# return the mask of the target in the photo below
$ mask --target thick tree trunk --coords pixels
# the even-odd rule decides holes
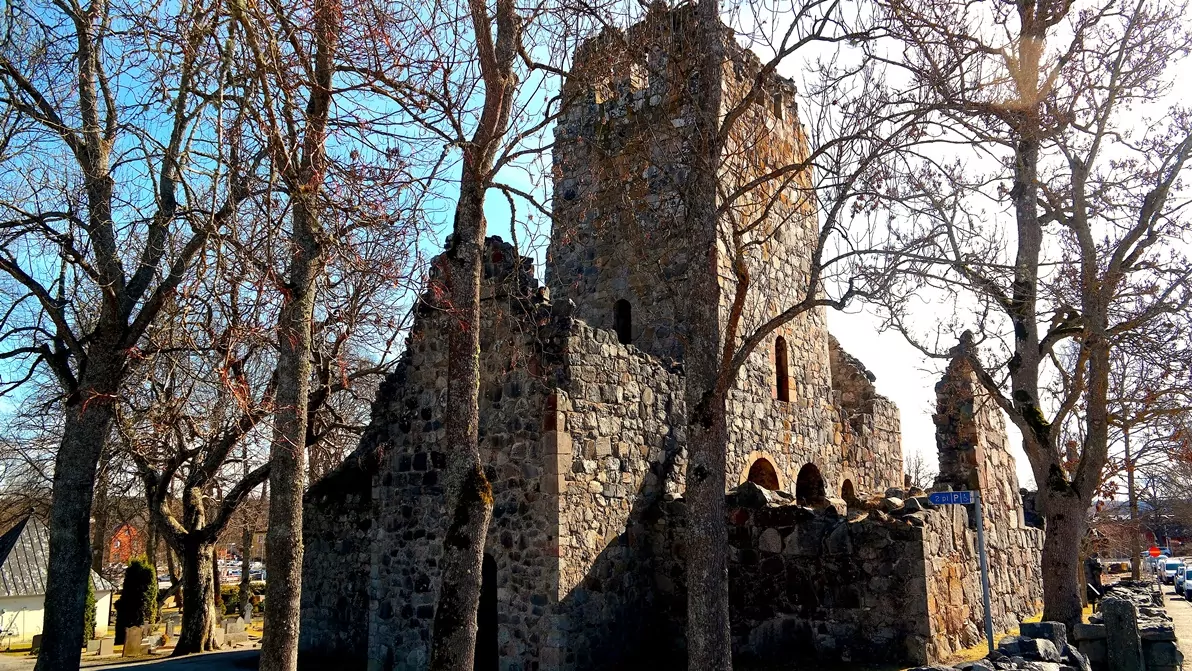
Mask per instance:
[[[151,564],[153,564],[156,572],[158,563],[158,559],[157,555],[159,534],[158,534],[156,526],[151,518],[146,521],[145,530],[145,553]]]
[[[97,356],[91,359],[82,392],[68,400],[62,440],[55,460],[49,530],[49,551],[43,627],[43,644],[35,667],[36,671],[72,671],[79,668],[85,599],[91,561],[91,545],[90,524],[97,464],[114,417],[112,401],[116,385],[122,374],[123,356],[103,356],[104,344],[96,343]],[[109,352],[116,353],[116,345],[110,345]]]
[[[1043,620],[1062,622],[1070,628],[1082,621],[1081,593],[1083,572],[1080,562],[1080,545],[1085,531],[1087,503],[1070,492],[1054,491],[1045,486],[1040,488],[1040,502],[1046,523],[1045,540],[1041,557],[1044,599]]]
[[[173,656],[178,656],[216,649],[213,633],[216,617],[214,600],[215,588],[213,577],[213,546],[208,543],[184,542],[182,559],[183,565],[182,585],[183,603],[181,628]]]
[[[485,540],[492,511],[492,494],[480,461],[478,442],[480,287],[485,225],[483,210],[484,190],[473,166],[466,166],[451,244],[446,254],[444,271],[452,309],[448,319],[448,361],[446,411],[444,419],[445,442],[451,455],[452,519],[444,541],[439,598],[434,617],[430,670],[435,671],[468,671],[473,668]]]
[[[322,248],[318,238],[317,202],[312,194],[296,194],[292,215],[294,251],[290,262],[288,294],[279,317],[278,336],[279,349],[273,435],[270,452],[272,466],[269,479],[271,495],[266,539],[268,584],[260,666],[261,671],[296,671],[299,628],[303,546],[302,539],[302,501],[306,471],[305,443],[311,370],[311,324],[315,296],[314,283],[322,269]]]

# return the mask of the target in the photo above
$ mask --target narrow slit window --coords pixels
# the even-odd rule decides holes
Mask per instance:
[[[616,302],[614,306],[614,330],[616,331],[619,342],[623,344],[630,344],[632,341],[632,321],[631,306],[628,301],[621,299]]]
[[[789,402],[788,348],[785,339],[780,336],[775,341],[776,396],[779,401],[784,402]]]

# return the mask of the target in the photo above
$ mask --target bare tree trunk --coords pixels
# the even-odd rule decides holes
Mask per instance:
[[[1124,464],[1127,478],[1127,488],[1129,511],[1129,524],[1131,559],[1131,576],[1133,580],[1141,580],[1141,561],[1142,545],[1140,532],[1138,499],[1136,485],[1134,456],[1131,451],[1130,432],[1127,428],[1123,433],[1124,449]]]
[[[71,671],[79,668],[85,596],[91,561],[90,519],[92,508],[96,467],[114,417],[112,402],[124,357],[117,354],[114,339],[109,351],[97,342],[86,372],[88,378],[77,396],[68,399],[63,437],[55,460],[49,530],[49,551],[43,627],[43,644],[35,667],[36,671]]]
[[[691,343],[686,355],[687,379],[686,403],[689,410],[688,463],[685,496],[688,507],[687,579],[688,605],[687,637],[688,667],[691,671],[720,671],[732,668],[727,571],[727,529],[725,525],[726,449],[728,436],[725,409],[727,390],[718,389],[722,338],[719,310],[721,293],[716,245],[712,243],[700,272],[693,273],[688,319]],[[695,168],[688,195],[688,213],[698,234],[715,236],[718,229],[718,186],[720,163],[721,68],[725,58],[718,0],[700,0],[696,10],[700,26],[700,44],[695,45],[702,55],[695,109]]]
[[[241,561],[241,577],[239,589],[239,612],[246,622],[251,621],[252,611],[251,599],[252,595],[251,584],[251,547],[253,536],[253,528],[250,522],[250,516],[245,513],[241,539],[242,556]]]
[[[493,504],[491,489],[483,471],[478,445],[480,286],[485,226],[483,211],[484,190],[472,166],[465,170],[451,244],[445,255],[445,278],[452,303],[448,329],[447,409],[444,421],[445,442],[453,458],[454,512],[444,542],[439,600],[435,612],[430,669],[434,671],[467,671],[473,668],[484,547]]]
[[[1081,588],[1083,572],[1080,562],[1080,545],[1085,532],[1087,503],[1080,497],[1044,486],[1040,490],[1040,502],[1046,523],[1046,531],[1041,560],[1044,597],[1044,620],[1062,622],[1070,628],[1082,621]]]
[[[151,516],[146,520],[145,531],[146,535],[145,546],[145,553],[150,562],[154,567],[156,572],[158,559],[157,556],[159,534]]]
[[[445,442],[449,455],[449,503],[452,516],[443,546],[439,594],[433,623],[430,666],[431,671],[470,671],[474,665],[484,546],[493,506],[492,492],[481,463],[478,443],[480,364],[480,285],[486,223],[482,207],[499,145],[507,130],[518,78],[512,67],[521,45],[520,17],[512,0],[498,0],[494,18],[484,0],[468,1],[485,91],[483,109],[471,141],[464,149],[460,190],[451,242],[445,254],[443,273],[451,305],[448,329],[447,411],[444,418]],[[497,27],[495,38],[491,27],[494,19]]]
[[[305,441],[311,369],[310,351],[311,337],[310,330],[314,304],[314,282],[322,268],[322,247],[318,240],[316,202],[309,196],[295,198],[292,214],[294,245],[289,274],[289,294],[279,317],[275,428],[270,453],[271,462],[269,524],[266,539],[269,592],[266,602],[260,671],[296,671],[300,610],[302,556],[302,501],[306,471]]]
[[[213,631],[216,621],[214,598],[216,588],[213,576],[213,545],[209,543],[198,543],[187,541],[183,548],[183,566],[182,585],[183,603],[181,628],[173,657],[216,649]]]
[[[689,423],[688,450],[690,457],[687,475],[686,499],[688,508],[687,579],[688,601],[687,643],[689,671],[732,669],[727,556],[728,536],[725,521],[725,448],[728,439],[724,395],[714,394],[703,399],[694,413],[694,422]]]
[[[91,532],[91,569],[97,573],[101,573],[106,564],[107,554],[107,539],[109,528],[109,511],[107,491],[108,487],[108,478],[104,476],[97,479],[97,484],[92,514],[93,522]]]

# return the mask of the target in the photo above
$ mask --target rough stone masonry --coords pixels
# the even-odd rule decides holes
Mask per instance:
[[[609,30],[581,46],[563,94],[571,103],[554,131],[554,221],[543,287],[518,249],[493,237],[487,243],[482,296],[480,445],[496,500],[485,552],[476,664],[478,670],[683,668],[684,547],[683,499],[686,465],[686,352],[710,343],[692,342],[687,288],[693,273],[715,272],[732,294],[718,249],[726,230],[692,230],[684,214],[682,191],[691,159],[692,13],[689,8],[655,9],[623,35]],[[741,484],[730,505],[734,639],[741,657],[930,660],[980,639],[980,616],[972,522],[962,510],[930,510],[921,498],[903,496],[900,433],[897,406],[876,393],[872,375],[829,336],[823,309],[806,314],[777,332],[749,359],[729,400],[728,489]],[[311,487],[307,497],[301,651],[306,658],[383,671],[426,668],[439,576],[438,561],[448,513],[442,421],[446,411],[445,308],[430,289],[420,302],[400,365],[381,387],[360,446],[341,467]],[[986,518],[997,521],[994,590],[999,628],[1033,612],[1038,600],[1038,532],[1023,528],[1003,426],[966,372],[954,365],[940,390],[940,450],[954,452],[966,485],[1003,493],[988,498]],[[749,263],[757,290],[745,312],[746,329],[795,301],[807,279],[816,221],[803,174],[757,229],[763,237]],[[791,82],[771,74],[763,80],[769,94],[749,111],[730,143],[731,184],[808,153]],[[730,59],[719,82],[730,105],[761,70],[759,60],[725,34]]]

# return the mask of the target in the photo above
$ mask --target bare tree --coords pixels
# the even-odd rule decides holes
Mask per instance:
[[[880,295],[905,253],[919,244],[914,238],[891,239],[882,228],[855,221],[853,215],[890,177],[893,160],[919,142],[919,125],[929,109],[887,87],[880,62],[865,46],[882,32],[880,26],[832,1],[811,0],[788,3],[739,3],[725,10],[717,0],[702,0],[696,7],[700,82],[718,82],[737,46],[734,37],[761,51],[760,68],[741,83],[695,87],[695,159],[685,203],[696,230],[715,231],[717,248],[708,267],[692,276],[690,337],[685,363],[689,407],[687,489],[688,512],[688,668],[693,669],[731,669],[731,640],[729,636],[725,510],[726,452],[729,437],[727,403],[747,362],[786,325],[816,311],[845,308],[854,298]],[[807,146],[779,147],[766,141],[766,114],[779,68],[800,62],[813,64],[798,108],[810,111]],[[776,288],[759,281],[768,256],[782,238],[810,257],[805,272],[793,285]],[[737,36],[721,22],[725,13],[745,27]],[[817,61],[810,53],[824,49],[830,56]],[[838,45],[857,45],[850,54]]]
[[[79,668],[78,646],[90,558],[89,525],[97,463],[114,417],[119,385],[136,362],[134,350],[210,237],[233,214],[245,191],[236,172],[217,168],[227,155],[211,150],[211,138],[232,131],[219,127],[221,81],[212,5],[200,2],[174,7],[130,6],[105,2],[81,3],[73,1],[23,4],[8,11],[0,53],[1,117],[6,122],[0,260],[12,304],[2,319],[3,358],[14,364],[15,374],[3,381],[5,393],[46,373],[59,385],[64,420],[54,460],[44,644],[36,668],[62,670]],[[154,54],[145,61],[132,55]]]
[[[890,323],[931,355],[943,353],[911,325],[910,297],[929,294],[957,315],[941,328],[969,329],[960,342],[983,386],[1019,430],[1037,483],[1048,532],[1043,550],[1044,618],[1072,624],[1080,621],[1079,548],[1091,499],[1099,488],[1109,449],[1111,355],[1122,340],[1187,309],[1189,266],[1173,243],[1188,231],[1178,184],[1192,150],[1192,130],[1185,112],[1162,103],[1189,40],[1177,5],[1143,0],[1125,6],[1103,1],[1078,9],[1065,0],[1044,0],[977,7],[950,0],[921,3],[887,2],[888,16],[905,53],[905,65],[915,84],[944,113],[937,134],[943,147],[935,157],[905,170],[894,217],[912,223],[905,230],[938,236],[889,303]],[[1145,124],[1136,119],[1138,105],[1149,105]],[[1068,435],[1080,436],[1071,451],[1065,447]]]
[[[932,467],[921,451],[917,450],[904,458],[904,474],[908,488],[915,488],[928,491],[933,485],[938,471]]]

